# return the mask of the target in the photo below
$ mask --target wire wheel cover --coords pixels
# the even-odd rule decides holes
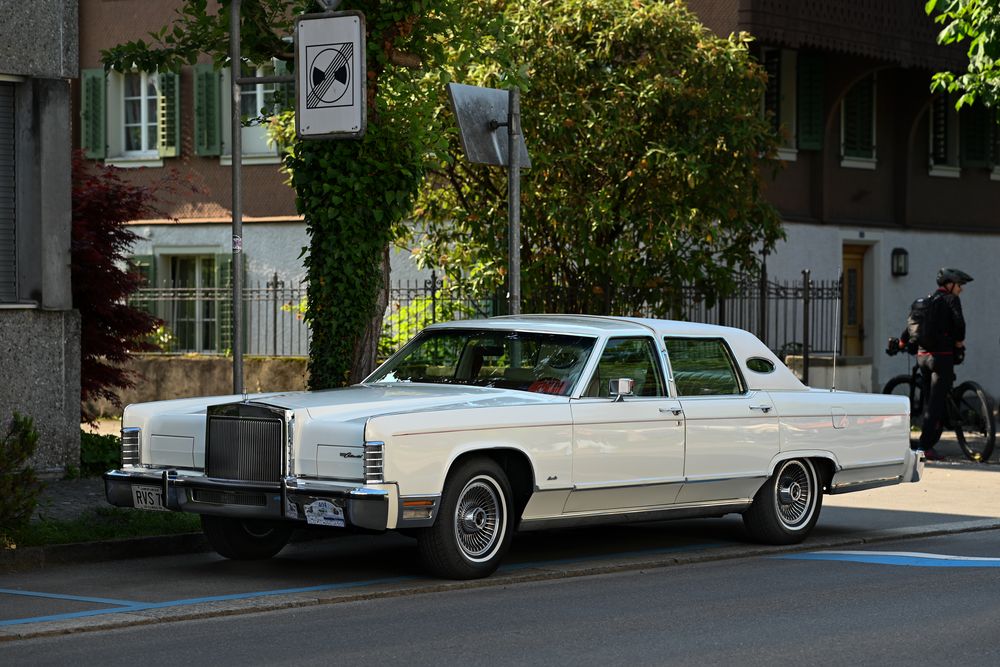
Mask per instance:
[[[778,518],[787,529],[796,529],[808,523],[815,508],[815,496],[816,490],[812,471],[799,461],[788,461],[780,470],[775,488],[775,500]]]
[[[505,504],[500,491],[490,477],[480,476],[470,480],[461,493],[455,510],[455,535],[457,543],[465,556],[471,560],[484,560],[490,556],[490,552],[501,542],[505,526]]]

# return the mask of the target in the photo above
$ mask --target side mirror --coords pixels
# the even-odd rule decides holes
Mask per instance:
[[[624,397],[633,395],[635,381],[631,378],[621,378],[609,380],[609,395],[614,398],[615,403],[623,401]]]

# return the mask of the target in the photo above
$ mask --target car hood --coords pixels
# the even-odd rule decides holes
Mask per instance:
[[[460,409],[476,407],[498,407],[568,402],[569,398],[543,394],[512,390],[458,385],[393,383],[361,385],[320,391],[279,393],[220,396],[185,399],[130,405],[127,413],[136,416],[151,416],[155,414],[205,414],[207,407],[247,401],[307,414],[310,419],[331,419],[346,421],[390,414]]]

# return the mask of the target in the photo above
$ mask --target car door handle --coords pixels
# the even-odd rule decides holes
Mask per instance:
[[[766,414],[774,407],[770,405],[752,405],[748,407],[751,410],[760,410]]]
[[[683,408],[659,408],[659,412],[664,413],[670,413],[676,416],[680,416],[683,412]]]

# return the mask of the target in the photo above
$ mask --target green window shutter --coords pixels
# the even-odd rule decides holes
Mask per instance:
[[[128,262],[132,270],[138,272],[143,279],[142,288],[156,288],[156,263],[153,255],[137,255],[129,258]],[[156,300],[140,292],[136,292],[129,297],[129,304],[153,315],[159,317]]]
[[[804,150],[819,150],[823,148],[824,118],[823,75],[823,59],[816,54],[799,52],[797,60],[797,122],[798,148]]]
[[[294,96],[295,92],[294,87],[294,83],[282,83],[277,86],[278,94],[278,98],[281,108],[287,109],[293,108],[295,103]],[[275,75],[281,76],[288,75],[290,72],[288,65],[284,60],[278,59],[274,60]]]
[[[991,148],[994,115],[984,106],[978,103],[971,106],[966,106],[961,110],[959,118],[960,148],[960,164],[964,167],[989,167]]]
[[[212,64],[199,64],[194,67],[194,117],[195,153],[200,156],[221,156],[221,97],[219,81],[219,74]]]
[[[934,99],[931,108],[931,142],[930,151],[931,161],[935,164],[947,164],[949,157],[948,124],[949,107],[951,103],[950,95],[944,94]]]
[[[991,128],[990,157],[990,164],[993,166],[1000,164],[1000,110],[993,109],[990,116]]]
[[[219,296],[217,306],[216,335],[216,348],[219,352],[231,353],[233,348],[232,303],[232,254],[217,254],[215,258],[216,274],[216,287],[221,288],[217,293]],[[242,306],[242,329],[243,347],[244,353],[248,348],[248,330],[249,302],[244,298]],[[246,273],[247,259],[245,255],[241,255],[243,261],[244,291],[248,288],[245,279]]]
[[[874,157],[874,76],[870,75],[854,85],[844,98],[843,105],[843,134],[844,156],[849,157],[870,158]]]
[[[84,69],[81,74],[81,146],[86,157],[90,159],[104,159],[106,155],[106,76],[103,68]]]
[[[769,49],[763,52],[763,65],[767,75],[767,82],[764,95],[764,108],[765,114],[770,114],[770,121],[775,132],[779,131],[782,121],[780,110],[781,104],[781,51],[776,49]]]
[[[172,72],[159,73],[158,114],[158,136],[157,149],[160,157],[179,157],[180,151],[180,75]]]

